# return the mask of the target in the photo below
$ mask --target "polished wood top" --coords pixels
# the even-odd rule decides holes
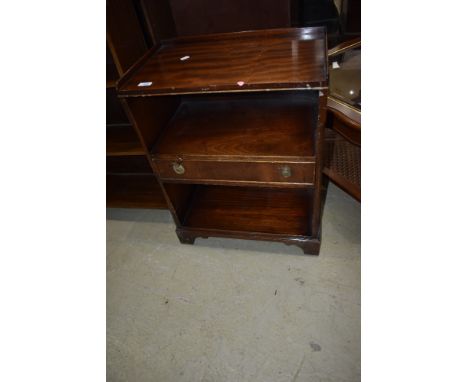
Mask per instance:
[[[313,28],[289,28],[184,37],[164,41],[149,52],[126,73],[118,83],[119,96],[178,94],[263,90],[294,89],[321,89],[327,87],[327,50],[325,29],[321,27]],[[147,86],[137,86],[142,83],[151,84]]]

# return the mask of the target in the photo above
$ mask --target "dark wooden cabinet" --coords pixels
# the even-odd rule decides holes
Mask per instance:
[[[218,236],[277,241],[300,246],[305,253],[318,254],[320,246],[320,225],[322,209],[322,178],[324,129],[328,84],[326,29],[319,28],[292,28],[184,37],[162,40],[140,59],[118,82],[118,93],[143,145],[177,227],[176,231],[182,243],[193,243],[196,237]]]
[[[107,207],[134,208],[167,208],[160,186],[153,172],[148,160],[148,154],[132,124],[129,120],[116,93],[116,82],[124,72],[142,56],[147,52],[148,48],[143,35],[133,1],[129,0],[107,0],[106,82],[106,136],[107,172],[106,193]]]

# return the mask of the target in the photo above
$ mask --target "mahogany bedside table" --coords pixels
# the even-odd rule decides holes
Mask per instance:
[[[118,92],[129,117],[136,128],[176,224],[180,242],[193,244],[195,238],[212,236],[274,241],[297,245],[307,254],[319,254],[322,205],[322,179],[324,130],[328,89],[327,46],[325,28],[320,27],[276,29],[184,37],[163,41],[152,49],[125,74],[118,83]]]

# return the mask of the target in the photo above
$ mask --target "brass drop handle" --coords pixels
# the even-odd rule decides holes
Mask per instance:
[[[176,174],[181,175],[185,173],[185,169],[181,162],[181,160],[177,161],[179,162],[174,162],[173,165],[173,169]]]
[[[280,172],[283,177],[288,178],[291,176],[291,170],[290,166],[284,165],[286,166],[280,166],[279,168]]]

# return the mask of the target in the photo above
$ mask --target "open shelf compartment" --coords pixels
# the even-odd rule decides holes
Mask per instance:
[[[271,235],[310,236],[310,216],[312,196],[311,189],[289,189],[225,186],[178,184],[165,184],[165,188],[174,204],[182,228],[200,230],[214,230],[228,232],[234,232],[257,233]]]
[[[152,174],[144,175],[127,175],[107,174],[107,207],[124,208],[138,208],[161,209],[166,209],[167,205],[156,177]]]
[[[275,156],[314,157],[314,138],[318,99],[316,91],[306,91],[304,92],[278,92],[274,94],[266,92],[241,94],[192,96],[182,97],[179,106],[152,151],[157,156],[189,155],[218,156],[272,156],[273,152]]]

